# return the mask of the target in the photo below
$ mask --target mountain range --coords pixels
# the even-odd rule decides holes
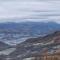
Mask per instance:
[[[60,31],[60,24],[59,24],[55,22],[46,22],[48,23],[44,22],[23,22],[17,23],[10,22],[6,23],[0,23],[0,41],[2,41],[6,43],[11,45],[15,45],[24,41],[27,39],[34,37],[44,36],[51,33],[56,31]]]
[[[25,60],[25,58],[36,57],[34,56],[39,56],[46,53],[47,52],[49,54],[53,54],[58,52],[59,49],[60,51],[60,24],[53,22],[47,22],[49,23],[41,22],[23,22],[19,23],[0,23],[0,57],[1,59],[0,60]],[[28,39],[25,39],[26,38]],[[14,45],[11,45],[12,44]]]
[[[55,22],[46,22],[48,23],[42,22],[26,22],[14,23],[10,22],[12,23],[0,23],[0,33],[14,33],[21,34],[28,35],[32,36],[30,35],[34,36],[37,35],[41,35],[49,32],[52,31],[60,30],[60,24],[59,24]]]
[[[23,60],[25,58],[27,58],[41,55],[47,52],[48,54],[52,54],[57,53],[60,48],[60,31],[57,31],[51,34],[49,34],[43,37],[33,38],[31,38],[25,41],[20,44],[19,43],[16,47],[16,50],[8,56],[13,57],[12,59],[21,60]]]

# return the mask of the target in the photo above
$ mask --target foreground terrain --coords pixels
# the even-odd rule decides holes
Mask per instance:
[[[53,59],[51,60],[56,60],[54,59],[59,60],[60,60],[60,31],[57,31],[55,32],[42,37],[34,38],[27,39],[27,40],[21,43],[16,45],[17,46],[10,47],[12,46],[5,48],[7,49],[3,49],[1,52],[0,50],[0,60],[40,60],[42,59],[47,60],[48,59],[49,60]],[[41,59],[40,59],[40,58],[41,58]]]

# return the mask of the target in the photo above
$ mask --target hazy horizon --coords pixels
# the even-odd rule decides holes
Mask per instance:
[[[3,22],[22,22],[26,21],[39,22],[45,22],[49,21],[52,22],[56,22],[60,23],[60,1],[58,0],[49,0],[51,1],[47,0],[0,0],[0,23]]]

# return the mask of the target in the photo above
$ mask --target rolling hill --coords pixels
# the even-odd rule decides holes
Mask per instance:
[[[0,51],[7,49],[10,47],[11,47],[11,46],[0,41]]]
[[[11,54],[9,55],[12,57],[16,58],[16,60],[19,59],[20,60],[21,58],[21,60],[25,58],[31,57],[44,54],[47,50],[48,55],[49,54],[53,54],[57,52],[60,48],[60,31],[57,31],[53,33],[45,36],[44,37],[32,38],[27,40],[22,43],[17,45],[16,48],[16,50]]]

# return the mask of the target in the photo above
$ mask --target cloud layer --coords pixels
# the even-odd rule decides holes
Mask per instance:
[[[0,0],[0,22],[8,22],[6,21],[10,22],[17,21],[15,22],[26,21],[53,21],[60,22],[60,1],[58,0]]]

